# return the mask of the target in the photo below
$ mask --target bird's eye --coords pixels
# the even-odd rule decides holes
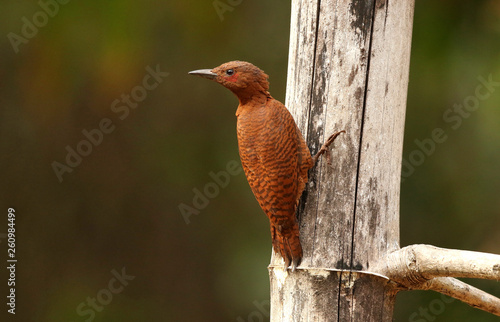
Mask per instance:
[[[234,74],[234,70],[232,69],[228,69],[226,72],[226,74],[230,76]]]

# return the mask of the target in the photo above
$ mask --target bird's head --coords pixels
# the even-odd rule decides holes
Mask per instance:
[[[203,77],[214,81],[229,89],[242,101],[253,98],[257,96],[269,96],[268,90],[269,88],[268,75],[264,73],[261,69],[250,63],[241,61],[232,61],[223,64],[210,70],[208,69],[197,70],[189,72],[189,74]]]

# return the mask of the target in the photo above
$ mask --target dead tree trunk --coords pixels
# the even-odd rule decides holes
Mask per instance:
[[[272,321],[391,321],[395,294],[386,278],[370,272],[370,268],[382,257],[399,248],[399,189],[413,14],[413,1],[370,1],[298,0],[293,2],[286,106],[290,109],[314,154],[326,137],[335,131],[345,130],[332,147],[332,166],[327,165],[324,159],[310,174],[311,179],[300,209],[301,235],[305,256],[298,274],[286,274],[278,267],[271,267],[272,307]]]
[[[304,258],[296,272],[285,271],[279,256],[274,256],[269,267],[271,286],[271,321],[392,321],[395,294],[401,289],[443,289],[443,284],[429,286],[430,280],[437,275],[429,274],[419,280],[422,271],[398,275],[403,269],[384,265],[389,259],[406,264],[408,260],[408,252],[401,252],[399,242],[399,207],[400,179],[414,5],[414,0],[397,1],[381,0],[293,0],[292,5],[291,32],[286,105],[293,115],[314,154],[329,135],[342,129],[347,132],[338,137],[331,149],[332,166],[322,160],[310,173],[310,180],[299,207],[300,227]],[[499,278],[500,271],[490,273],[490,278]],[[498,263],[498,258],[489,258]]]

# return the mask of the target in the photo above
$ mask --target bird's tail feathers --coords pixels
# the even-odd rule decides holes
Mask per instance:
[[[272,234],[272,242],[275,252],[281,255],[285,262],[285,269],[287,269],[290,265],[293,272],[300,263],[303,254],[299,236],[298,224],[295,224],[293,228],[288,230],[279,229],[271,226]]]

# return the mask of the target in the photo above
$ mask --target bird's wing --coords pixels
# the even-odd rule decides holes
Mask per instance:
[[[252,151],[247,151],[241,155],[243,167],[248,169],[247,178],[254,194],[265,213],[269,216],[274,215],[272,222],[283,216],[295,215],[295,204],[299,182],[298,177],[299,159],[297,135],[295,122],[290,114],[282,104],[273,99],[266,108],[267,114],[260,126],[262,127],[253,135],[254,142]]]
[[[258,202],[270,220],[273,239],[273,245],[276,251],[281,253],[286,262],[294,261],[295,266],[302,255],[302,250],[300,244],[298,224],[295,215],[296,203],[300,189],[304,187],[307,177],[307,170],[305,180],[298,177],[301,173],[301,166],[299,159],[303,158],[299,146],[301,138],[293,118],[284,105],[277,101],[271,99],[261,113],[252,115],[252,124],[245,126],[245,131],[239,132],[240,157],[247,179]]]

